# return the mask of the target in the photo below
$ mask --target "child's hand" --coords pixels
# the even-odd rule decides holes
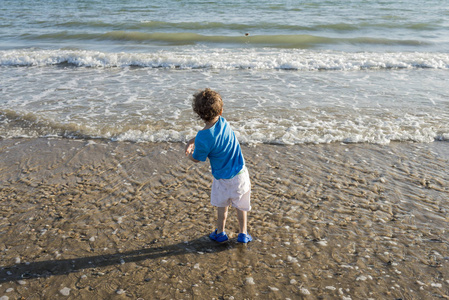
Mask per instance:
[[[185,155],[187,156],[191,154],[192,153],[193,153],[194,148],[194,144],[195,138],[194,138],[190,140],[189,141],[186,146],[185,149]]]
[[[187,145],[185,151],[185,155],[187,156],[191,154],[193,152],[194,148],[194,144],[189,144],[191,145]]]

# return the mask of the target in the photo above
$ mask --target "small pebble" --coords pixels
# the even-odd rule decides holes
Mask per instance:
[[[278,288],[269,286],[269,288],[273,291],[279,291],[279,289]]]
[[[327,244],[328,246],[327,241],[323,240],[318,242],[317,243],[322,246],[327,246]]]
[[[1,298],[0,296],[0,300],[9,300],[9,297],[7,296],[2,296]]]
[[[293,256],[288,256],[287,259],[288,261],[294,263],[298,262],[297,258],[291,257]]]
[[[245,279],[246,283],[246,284],[253,285],[255,284],[254,279],[251,277],[249,277]]]
[[[64,296],[69,296],[70,294],[71,289],[67,287],[64,287],[64,288],[60,290],[60,293]]]
[[[309,290],[305,288],[301,288],[300,290],[302,294],[306,295],[310,295],[310,294]]]
[[[13,288],[9,288],[5,291],[8,293],[12,292],[15,290]]]

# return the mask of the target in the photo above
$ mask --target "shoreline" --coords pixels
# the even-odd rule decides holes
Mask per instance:
[[[449,236],[447,228],[449,209],[448,142],[436,142],[428,144],[394,143],[387,145],[360,144],[270,145],[242,146],[252,182],[252,207],[248,227],[255,240],[245,246],[236,243],[237,222],[235,212],[231,210],[226,227],[232,241],[223,245],[212,243],[207,237],[215,223],[215,212],[209,202],[211,176],[208,163],[194,165],[184,158],[182,143],[141,143],[39,138],[29,139],[0,140],[0,196],[1,200],[0,239],[1,262],[0,277],[0,297],[36,299],[66,296],[70,299],[131,298],[191,299],[200,297],[222,299],[276,299],[391,298],[420,299],[449,296]]]

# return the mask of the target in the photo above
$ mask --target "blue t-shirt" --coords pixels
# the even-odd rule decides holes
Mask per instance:
[[[228,122],[224,118],[220,116],[218,121],[209,129],[199,131],[196,136],[194,152],[192,156],[195,160],[204,161],[209,158],[213,175],[215,179],[228,179],[234,177],[237,173],[241,171],[245,163],[239,143],[235,135]]]

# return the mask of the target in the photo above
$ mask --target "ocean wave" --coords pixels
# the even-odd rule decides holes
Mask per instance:
[[[208,32],[212,31],[217,32],[226,32],[259,34],[263,32],[268,32],[279,31],[284,34],[288,33],[307,32],[320,32],[324,29],[336,32],[353,32],[370,29],[377,30],[383,30],[387,29],[394,30],[399,30],[403,29],[415,31],[430,31],[439,29],[437,24],[429,22],[391,22],[387,21],[369,22],[364,21],[351,23],[347,22],[316,24],[317,25],[300,25],[270,22],[241,23],[209,22],[205,21],[195,22],[171,22],[156,20],[144,20],[140,21],[115,23],[105,20],[85,21],[71,20],[67,22],[60,22],[55,24],[53,20],[45,21],[45,25],[63,29],[82,28],[88,29],[97,28],[111,30],[115,28],[119,28],[123,31],[129,31],[136,30],[141,31],[146,30],[168,32],[181,31]]]
[[[286,121],[280,122],[253,120],[230,122],[241,144],[280,144],[284,145],[305,144],[324,144],[341,142],[346,143],[357,143],[388,144],[392,142],[409,142],[428,143],[436,141],[449,141],[449,127],[440,126],[429,120],[421,120],[413,115],[407,118],[391,120],[331,120],[325,121],[316,119],[294,123],[285,126]],[[76,139],[105,139],[113,141],[148,142],[185,142],[195,134],[197,128],[186,123],[171,123],[166,126],[161,126],[161,121],[148,122],[144,125],[134,126],[127,124],[110,124],[102,123],[100,128],[94,121],[80,123],[74,122],[63,123],[43,117],[33,113],[20,113],[9,110],[0,111],[0,138],[23,138],[58,137]]]
[[[406,39],[408,40],[373,37],[336,37],[318,36],[306,34],[287,34],[265,35],[246,35],[246,32],[239,35],[206,35],[194,32],[148,32],[120,30],[103,33],[74,33],[71,31],[63,31],[37,35],[28,33],[20,36],[24,39],[30,40],[87,41],[95,40],[96,41],[131,42],[143,44],[176,46],[183,45],[194,45],[205,44],[235,46],[269,47],[282,48],[309,49],[316,46],[345,44],[360,45],[401,46],[420,46],[428,44],[420,40]]]
[[[449,69],[449,53],[405,52],[393,52],[387,53],[365,52],[352,53],[346,52],[306,50],[240,49],[210,49],[205,47],[191,48],[193,49],[174,51],[161,51],[149,53],[110,53],[94,51],[76,50],[41,50],[37,49],[17,50],[8,50],[0,51],[0,66],[44,66],[67,65],[78,67],[100,67],[104,68],[125,67],[163,68],[172,69],[254,69],[269,70],[273,69],[306,71],[327,70],[339,70],[344,71],[351,70],[410,69],[428,68],[435,69]]]
[[[401,23],[395,22],[380,22],[374,23],[370,22],[348,23],[343,22],[312,25],[300,25],[277,23],[268,22],[246,23],[203,22],[172,22],[149,20],[139,22],[119,23],[120,24],[103,21],[89,21],[85,22],[77,21],[61,22],[56,24],[52,21],[46,22],[51,26],[53,25],[58,28],[84,28],[88,29],[95,28],[103,28],[107,29],[120,28],[123,30],[136,30],[171,31],[193,31],[197,32],[202,31],[228,31],[245,33],[247,32],[252,33],[270,32],[274,30],[285,32],[315,32],[325,30],[330,30],[336,32],[352,32],[369,29],[406,29],[415,31],[436,30],[439,28],[434,23],[430,23],[420,22],[422,23],[410,22]]]

